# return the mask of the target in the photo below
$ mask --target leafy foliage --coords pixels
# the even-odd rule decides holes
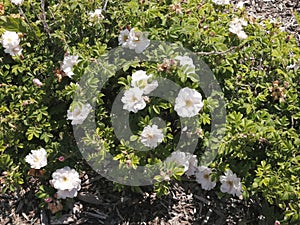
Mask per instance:
[[[299,153],[300,137],[299,133],[300,115],[300,76],[299,65],[300,51],[295,39],[292,35],[280,30],[281,23],[256,20],[248,16],[244,9],[236,9],[232,5],[216,6],[209,0],[172,1],[168,0],[152,1],[123,1],[111,0],[103,12],[104,17],[92,22],[88,13],[98,8],[103,8],[104,3],[99,1],[59,1],[51,0],[46,3],[44,11],[39,1],[25,1],[19,8],[5,0],[5,13],[0,18],[0,35],[6,30],[20,32],[23,55],[12,57],[0,50],[0,122],[0,170],[4,175],[5,184],[1,191],[12,191],[30,180],[29,167],[23,158],[33,149],[44,148],[48,151],[49,163],[43,176],[37,197],[44,199],[53,195],[53,191],[49,186],[48,180],[54,170],[66,165],[82,168],[86,166],[76,146],[70,122],[66,120],[67,111],[78,88],[76,84],[85,74],[85,68],[106,52],[118,46],[117,38],[121,29],[130,26],[148,32],[149,39],[165,41],[181,45],[196,53],[213,71],[221,86],[226,102],[227,117],[226,126],[226,135],[218,148],[218,156],[210,166],[221,172],[230,167],[242,180],[244,187],[243,197],[261,195],[271,204],[279,206],[284,212],[283,222],[290,224],[298,224],[300,220],[300,183],[299,179],[300,157]],[[123,64],[123,69],[115,74],[109,74],[110,68],[106,68],[109,78],[109,83],[102,93],[94,97],[97,104],[97,134],[105,140],[108,149],[120,163],[121,167],[153,164],[164,158],[174,150],[174,144],[178,138],[175,128],[176,115],[169,103],[154,98],[148,108],[133,119],[140,122],[134,128],[136,136],[146,124],[150,124],[153,117],[162,116],[169,118],[165,130],[166,135],[165,146],[155,150],[154,154],[149,157],[148,153],[142,152],[135,153],[124,141],[117,141],[111,126],[109,111],[116,92],[130,85],[130,76],[133,71],[142,69],[160,76],[169,78],[178,84],[200,89],[194,75],[186,76],[188,68],[175,69],[171,68],[170,72],[157,72],[157,64],[145,62],[139,63]],[[210,129],[210,110],[214,103],[214,99],[206,98],[203,112],[199,117],[199,125],[202,129],[196,153],[200,154],[204,149]],[[230,20],[235,17],[245,18],[249,23],[244,29],[249,38],[242,40],[228,31]],[[74,71],[75,75],[71,79],[65,76],[61,70],[61,63],[66,53],[78,55],[80,60]],[[168,182],[164,180],[165,174],[156,177],[155,191],[161,194],[168,194]],[[182,174],[182,169],[168,164],[166,173],[170,178],[179,179]],[[37,87],[32,82],[34,77],[42,81],[43,86]],[[95,144],[94,137],[86,136],[85,143]],[[90,158],[99,159],[104,158],[104,152]],[[89,85],[97,85],[98,81],[91,79]],[[180,4],[180,10],[174,10],[174,4]],[[65,157],[64,163],[58,160],[59,155]],[[138,137],[132,136],[130,141],[135,141]],[[170,78],[169,74],[178,74]],[[170,50],[164,49],[167,55]],[[168,110],[171,114],[165,115]]]

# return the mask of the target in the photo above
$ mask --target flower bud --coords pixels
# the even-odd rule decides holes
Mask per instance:
[[[64,156],[61,156],[57,159],[61,162],[63,162],[65,160]]]
[[[41,87],[43,84],[39,79],[35,78],[34,77],[33,82],[36,86]]]
[[[46,198],[43,200],[47,203],[48,203],[52,202],[52,198],[50,197]]]

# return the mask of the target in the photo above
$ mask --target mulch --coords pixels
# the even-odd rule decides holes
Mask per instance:
[[[59,216],[51,214],[50,210],[39,210],[37,201],[34,195],[37,190],[29,186],[25,189],[17,193],[10,195],[0,195],[0,224],[6,225],[37,224],[49,224],[53,225],[64,224],[83,224],[90,225],[102,224],[115,225],[120,224],[124,225],[128,224],[137,225],[147,224],[152,225],[183,225],[196,224],[209,225],[213,224],[217,225],[228,224],[232,225],[237,224],[258,224],[264,221],[264,216],[260,213],[263,207],[260,199],[241,200],[237,198],[225,197],[219,198],[214,191],[205,191],[191,178],[183,177],[183,181],[171,183],[170,194],[159,199],[150,187],[142,187],[142,193],[134,192],[128,187],[121,191],[115,191],[113,183],[98,175],[91,172],[91,179],[86,173],[81,177],[82,181],[82,189],[77,197],[67,202],[66,206]]]
[[[40,210],[38,207],[38,202],[35,196],[36,188],[29,186],[19,191],[0,195],[0,225],[55,224],[107,224],[111,225],[116,224],[129,224],[170,225],[199,224],[203,225],[210,224],[218,225],[225,224],[229,225],[238,224],[273,224],[276,218],[272,221],[266,221],[262,212],[264,207],[263,202],[260,198],[254,199],[250,199],[246,201],[231,197],[220,198],[215,192],[204,191],[194,180],[184,177],[183,181],[172,183],[169,195],[159,198],[154,194],[150,187],[142,187],[143,193],[132,192],[129,186],[120,192],[114,190],[114,184],[99,175],[89,172],[91,178],[86,174],[83,175],[82,189],[77,197],[69,202],[67,208],[61,213],[60,217],[52,215],[49,210]],[[258,19],[269,19],[281,21],[286,30],[296,37],[299,43],[300,38],[299,33],[300,29],[295,19],[294,14],[296,12],[300,13],[300,0],[245,0],[244,3],[248,14]]]
[[[261,20],[265,19],[269,19],[275,22],[276,21],[281,22],[285,30],[295,36],[298,42],[298,46],[300,46],[300,28],[295,18],[294,14],[296,13],[300,14],[300,0],[243,0],[248,15]],[[235,4],[241,0],[234,0]]]

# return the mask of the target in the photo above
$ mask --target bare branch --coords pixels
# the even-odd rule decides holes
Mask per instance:
[[[103,7],[103,11],[106,11],[108,0],[105,0],[104,6]]]
[[[243,44],[238,46],[233,46],[228,49],[224,51],[219,51],[203,52],[196,52],[197,55],[223,55],[233,51],[236,49],[240,48],[244,45]]]
[[[19,9],[18,7],[20,15],[25,18],[26,23],[27,23],[34,35],[36,40],[39,40],[34,29],[32,27],[27,17],[22,9],[20,5],[19,4]]]
[[[42,13],[41,18],[44,28],[48,35],[51,40],[51,35],[49,27],[46,21],[45,5],[45,1],[43,0],[41,0],[41,8],[42,12],[40,13]]]

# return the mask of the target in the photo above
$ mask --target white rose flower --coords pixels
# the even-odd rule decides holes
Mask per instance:
[[[240,31],[237,35],[240,40],[246,39],[248,36],[244,31]]]
[[[195,175],[196,177],[196,181],[200,184],[201,184],[202,189],[206,190],[210,190],[214,188],[216,186],[216,182],[211,180],[210,174],[212,173],[212,170],[209,168],[205,166],[200,166],[197,171]]]
[[[187,176],[189,176],[194,175],[197,169],[197,165],[198,161],[195,155],[193,155],[187,152],[175,151],[176,152],[172,152],[172,154],[168,157],[166,158],[166,162],[175,162],[177,165],[182,166],[184,167],[184,171]]]
[[[236,8],[241,9],[244,7],[244,3],[246,3],[244,1],[240,1],[236,4]]]
[[[78,189],[76,188],[74,188],[70,190],[59,190],[56,192],[58,200],[59,199],[73,198],[76,197],[78,193]]]
[[[52,179],[50,182],[53,186],[54,188],[58,190],[58,194],[60,198],[64,198],[69,196],[73,196],[74,198],[77,194],[77,190],[78,192],[81,188],[81,181],[79,177],[79,173],[75,170],[70,168],[71,167],[66,166],[66,167],[59,169],[56,170],[52,175]]]
[[[78,62],[78,56],[70,55],[66,55],[64,58],[61,69],[64,71],[67,76],[71,78],[74,74],[72,71],[74,64],[75,66]]]
[[[212,0],[212,2],[218,5],[225,5],[230,4],[230,1],[228,0]]]
[[[148,76],[145,71],[141,70],[139,70],[132,74],[132,78],[131,85],[132,87],[136,87],[140,88],[143,92],[144,94],[148,94],[158,87],[158,83],[156,80],[151,83],[148,83],[149,77],[150,79],[153,75],[151,74]]]
[[[192,117],[198,114],[198,112],[202,109],[203,105],[202,98],[201,94],[195,90],[187,87],[185,87],[179,91],[179,93],[175,100],[175,105],[174,109],[180,117]]]
[[[18,34],[15,32],[9,31],[5,31],[2,35],[2,44],[4,48],[11,48],[19,45],[20,41]]]
[[[179,166],[183,166],[184,168],[184,172],[186,172],[189,168],[189,162],[187,158],[186,159],[186,155],[185,152],[177,151],[173,151],[175,152],[172,152],[170,156],[166,158],[165,162],[174,162]]]
[[[72,120],[71,124],[73,125],[82,124],[84,120],[85,120],[92,109],[92,106],[88,103],[87,103],[82,106],[75,106],[72,112],[70,109],[67,112],[67,118],[68,120]]]
[[[231,170],[227,170],[225,173],[225,176],[221,176],[220,178],[220,182],[222,183],[221,187],[221,191],[224,193],[227,193],[238,196],[238,197],[241,196],[242,192],[242,186],[240,180],[240,178],[237,178],[236,174],[234,174]]]
[[[104,18],[104,17],[102,13],[102,9],[97,9],[93,12],[89,12],[88,15],[89,15],[91,19],[99,19]]]
[[[12,56],[20,55],[22,54],[22,50],[24,50],[19,46],[17,46],[13,48],[7,48],[3,51],[6,53],[10,54]]]
[[[145,34],[140,31],[135,31],[135,28],[132,28],[129,33],[128,40],[128,45],[129,49],[134,49],[136,53],[140,53],[144,51],[149,45],[150,44],[150,40],[148,39],[146,34]]]
[[[141,143],[146,146],[152,148],[154,148],[158,146],[158,144],[162,142],[163,138],[163,133],[161,129],[160,128],[159,130],[157,125],[151,125],[153,126],[147,125],[143,130],[140,137],[141,139]]]
[[[40,169],[45,166],[47,165],[47,153],[45,149],[43,148],[36,150],[31,150],[31,153],[29,154],[25,157],[25,161],[30,164],[31,168],[36,169]]]
[[[177,56],[176,55],[175,60],[178,60],[180,65],[181,66],[185,66],[186,64],[188,68],[191,69],[191,72],[188,73],[195,73],[195,66],[193,62],[193,59],[191,57],[187,56]]]
[[[134,112],[135,113],[145,108],[146,107],[146,103],[143,97],[143,90],[137,87],[133,87],[128,90],[125,91],[124,95],[121,99],[122,102],[124,103],[123,108],[124,109],[130,112]]]
[[[20,40],[18,35],[16,32],[6,31],[2,34],[1,39],[1,43],[4,48],[5,48],[4,52],[9,54],[12,56],[21,55],[22,47],[21,49],[20,44],[19,46]]]
[[[129,32],[130,32],[128,29],[125,29],[121,31],[118,37],[119,46],[120,45],[122,45],[122,47],[126,47],[127,49],[128,45]]]
[[[229,27],[229,31],[232,33],[236,34],[239,38],[240,39],[246,39],[248,37],[246,33],[243,30],[243,26],[247,26],[247,21],[246,21],[243,19],[238,18],[234,18],[230,23]]]
[[[12,3],[16,5],[21,5],[22,4],[24,0],[11,0],[11,4]]]
[[[187,153],[185,153],[189,163],[188,170],[184,173],[188,176],[196,175],[195,174],[197,170],[198,162],[196,155],[192,155],[192,154],[185,152]]]

